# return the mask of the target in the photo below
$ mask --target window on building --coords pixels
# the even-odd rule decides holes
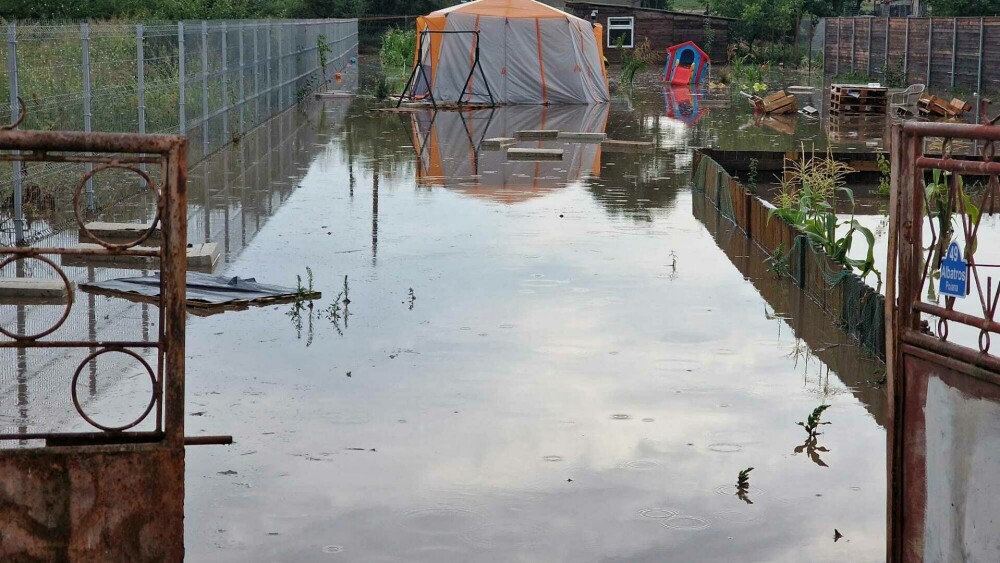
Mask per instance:
[[[620,37],[624,48],[634,48],[634,17],[609,17],[607,20],[607,46],[614,49]]]

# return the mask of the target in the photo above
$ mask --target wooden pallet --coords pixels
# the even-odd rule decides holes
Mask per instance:
[[[919,115],[923,117],[958,117],[971,109],[971,104],[957,98],[953,98],[950,102],[936,96],[925,93],[918,99],[917,106]]]
[[[797,112],[796,99],[794,95],[787,94],[782,90],[762,98],[757,96],[752,96],[748,98],[757,113],[774,114],[779,115]]]
[[[830,114],[835,115],[841,115],[868,114],[883,115],[887,113],[888,107],[888,88],[855,85],[832,85],[830,96]]]

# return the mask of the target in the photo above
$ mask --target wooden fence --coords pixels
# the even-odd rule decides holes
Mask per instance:
[[[886,67],[904,74],[908,83],[921,83],[938,88],[962,88],[977,92],[985,91],[994,92],[1000,91],[1000,66],[994,63],[1000,59],[1000,17],[950,18],[891,18],[857,17],[853,18],[830,18],[826,19],[824,47],[824,70],[827,77],[843,76],[849,73],[866,74],[877,80],[884,80]]]
[[[788,266],[787,275],[848,334],[875,357],[884,361],[886,352],[885,347],[884,297],[860,278],[829,258],[820,250],[813,247],[802,233],[778,216],[772,216],[773,205],[747,190],[717,159],[724,162],[753,155],[760,162],[768,163],[784,156],[780,153],[754,152],[727,153],[710,149],[698,149],[694,154],[692,177],[695,190],[717,208],[723,216],[734,222],[745,235],[769,255],[780,249]]]

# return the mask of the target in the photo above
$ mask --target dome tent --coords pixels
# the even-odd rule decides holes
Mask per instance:
[[[477,0],[437,11],[416,20],[418,37],[413,87],[407,93],[416,98],[432,95],[435,102],[456,103],[491,103],[491,97],[497,104],[543,104],[558,103],[583,104],[607,102],[610,98],[603,61],[602,27],[533,0]],[[474,65],[478,46],[479,68]]]

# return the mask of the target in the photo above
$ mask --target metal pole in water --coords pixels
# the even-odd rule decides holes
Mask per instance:
[[[222,72],[221,76],[222,84],[222,115],[223,135],[222,144],[230,143],[229,128],[229,110],[230,110],[228,86],[228,44],[227,37],[228,31],[226,22],[221,22],[221,29]]]
[[[182,136],[186,134],[186,80],[185,59],[184,26],[183,22],[178,22],[177,26],[178,30],[178,68],[179,90],[179,132]]]
[[[240,110],[239,115],[239,133],[242,135],[245,130],[245,106],[246,102],[245,91],[245,57],[244,48],[245,44],[244,39],[245,24],[240,23],[239,28],[238,46],[239,54],[239,106]]]
[[[208,94],[208,38],[207,21],[203,20],[201,23],[201,57],[202,79],[202,114],[200,122],[201,123],[203,143],[203,151],[202,156],[208,156],[210,146],[208,120],[209,107]]]
[[[137,87],[138,121],[138,132],[142,134],[146,133],[145,98],[144,67],[144,33],[143,24],[136,24],[137,52]]]
[[[11,115],[11,123],[16,122],[20,117],[20,108],[18,100],[19,93],[17,59],[17,35],[16,24],[8,24],[8,50],[9,85],[10,95],[9,100]],[[15,245],[21,245],[24,240],[25,221],[23,211],[23,195],[22,186],[21,163],[17,161],[12,161],[13,207],[15,235]],[[14,151],[16,155],[21,151]]]
[[[90,36],[88,23],[80,24],[82,56],[83,84],[83,97],[84,105],[83,109],[84,127],[85,132],[92,132],[92,103],[91,80],[90,49]],[[95,206],[94,197],[94,185],[93,178],[89,178],[86,184],[87,207],[88,211],[93,211]],[[93,163],[87,163],[86,169],[89,174],[93,170]]]

